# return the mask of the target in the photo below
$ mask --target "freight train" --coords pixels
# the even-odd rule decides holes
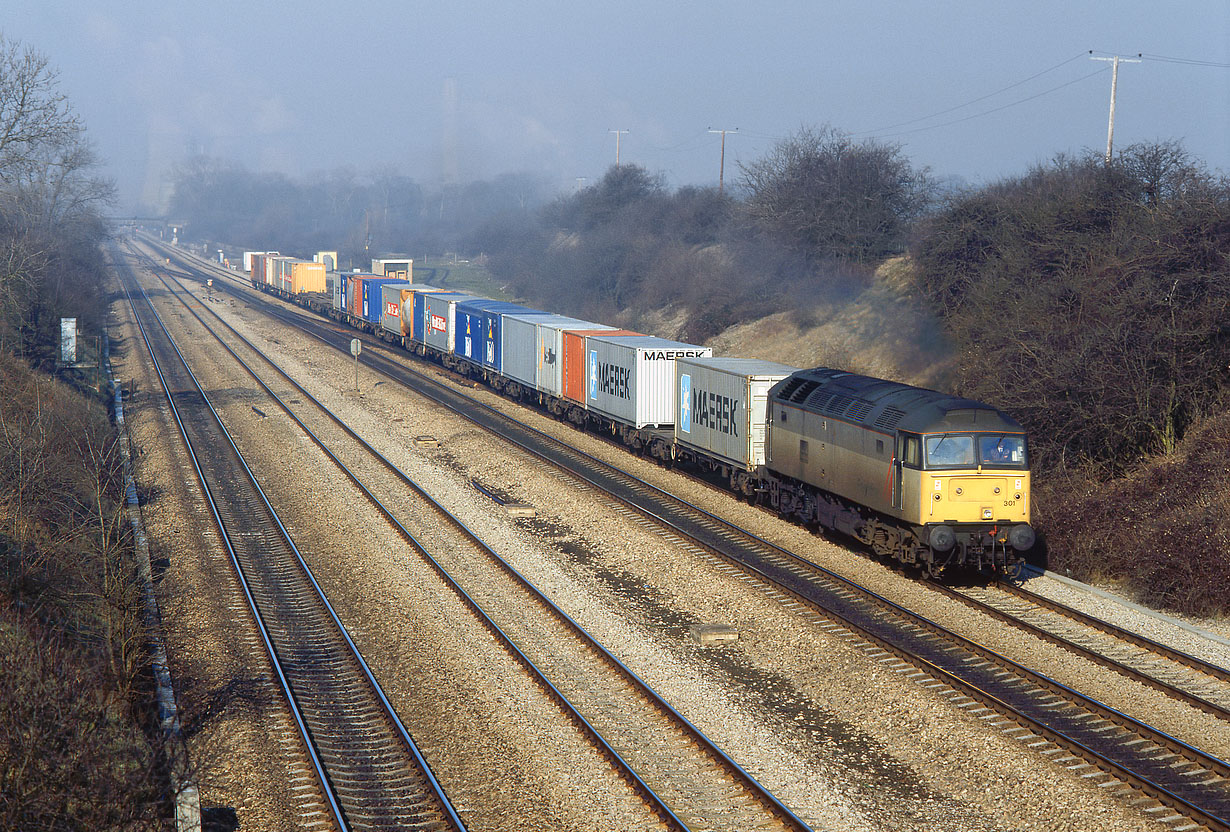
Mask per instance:
[[[303,289],[285,276],[297,272],[276,254],[252,254],[251,284],[389,342],[579,426],[611,435],[631,449],[670,465],[684,465],[722,482],[737,495],[777,511],[782,517],[849,535],[878,553],[937,577],[971,570],[1007,572],[1018,568],[1033,545],[1027,439],[1020,424],[993,406],[933,391],[822,367],[803,369],[760,360],[714,357],[710,348],[673,341],[376,273],[328,273],[325,292]]]

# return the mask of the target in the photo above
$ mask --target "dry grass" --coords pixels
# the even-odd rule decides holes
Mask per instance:
[[[899,257],[880,266],[871,285],[852,301],[836,304],[822,304],[813,309],[782,312],[734,327],[707,342],[716,354],[770,360],[801,367],[825,366],[926,387],[944,389],[955,360],[937,322],[910,293],[909,265]]]

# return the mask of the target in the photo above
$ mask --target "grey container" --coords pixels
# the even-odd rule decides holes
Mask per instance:
[[[798,368],[759,359],[725,358],[681,358],[675,362],[678,395],[674,433],[676,443],[693,449],[748,471],[764,465],[766,460],[768,391],[779,381],[797,372]]]
[[[502,374],[531,388],[559,397],[562,359],[562,333],[566,330],[603,329],[607,327],[567,316],[549,313],[504,314],[502,333]]]
[[[455,307],[458,302],[474,301],[475,297],[467,294],[453,292],[451,293],[434,293],[422,295],[425,312],[424,321],[425,331],[423,340],[427,345],[445,353],[454,352],[455,336]]]
[[[346,277],[345,273],[331,272],[326,272],[326,282],[332,297],[332,307],[334,311],[343,311],[343,287]]]
[[[564,333],[568,331],[592,331],[596,330],[617,331],[616,327],[571,318],[561,321],[543,321],[538,326],[538,352],[542,357],[537,378],[538,390],[555,397],[563,397],[564,374],[563,369],[564,343]]]
[[[413,334],[414,294],[418,292],[442,292],[447,291],[433,286],[404,283],[394,283],[381,286],[383,309],[381,320],[382,329],[393,334],[409,337]]]
[[[653,426],[661,427],[673,425],[676,417],[676,390],[675,359],[682,357],[711,357],[713,349],[651,336],[611,336],[591,335],[586,337],[586,406],[589,410],[606,415],[621,423],[638,428]]]

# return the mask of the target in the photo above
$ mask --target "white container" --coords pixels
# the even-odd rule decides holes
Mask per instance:
[[[637,428],[653,426],[664,427],[672,425],[676,417],[676,392],[675,359],[682,357],[712,357],[712,349],[651,336],[611,336],[591,335],[586,338],[587,373],[586,408],[610,417],[618,422]]]
[[[674,433],[676,443],[749,471],[765,464],[768,391],[779,381],[797,372],[797,368],[769,361],[735,358],[688,358],[676,359],[677,405]]]

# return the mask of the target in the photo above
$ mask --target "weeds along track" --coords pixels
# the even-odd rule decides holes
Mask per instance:
[[[1179,826],[1193,822],[1211,829],[1230,829],[1230,767],[1225,762],[950,631],[878,595],[652,485],[565,444],[371,348],[359,359],[370,369],[395,380],[521,448],[545,464],[623,504],[631,516],[697,548],[697,552],[721,561],[835,635],[845,638],[879,660],[1049,758],[1132,802],[1150,816]],[[355,333],[272,303],[242,285],[226,287],[274,317],[343,352]]]
[[[569,720],[586,735],[667,827],[806,830],[810,828],[531,583],[473,531],[263,353],[157,265],[151,264],[168,293],[174,296],[347,477],[416,553],[427,561],[447,588],[464,602],[558,705]],[[295,389],[295,399],[276,396],[271,386],[274,379]],[[431,550],[410,529],[426,525],[433,527]],[[405,498],[408,490],[432,516],[425,520]]]
[[[464,828],[313,578],[222,423],[127,261],[118,254],[123,284],[220,533],[303,740],[303,747],[333,827],[344,830],[422,829],[455,830]]]

